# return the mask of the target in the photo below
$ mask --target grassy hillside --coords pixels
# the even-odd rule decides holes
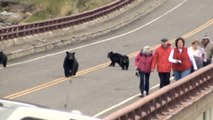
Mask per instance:
[[[85,11],[97,8],[98,7],[105,5],[113,1],[114,0],[18,0],[25,4],[29,4],[33,6],[33,10],[32,15],[26,18],[23,22],[31,22],[43,20],[48,19],[65,16],[79,13]]]

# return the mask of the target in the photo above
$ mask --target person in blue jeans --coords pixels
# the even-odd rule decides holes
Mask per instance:
[[[137,71],[139,72],[140,84],[139,86],[141,94],[140,97],[142,97],[146,94],[147,96],[149,93],[149,80],[151,71],[151,67],[153,59],[153,55],[150,47],[149,46],[145,46],[138,54],[135,59],[134,61],[134,65],[135,65]]]
[[[172,49],[169,56],[169,60],[172,64],[173,73],[174,73],[175,80],[178,80],[190,74],[191,72],[191,68],[192,66],[194,70],[197,70],[198,69],[194,58],[192,53],[189,49],[185,47],[185,40],[182,38],[180,37],[175,40],[175,44],[176,48]]]

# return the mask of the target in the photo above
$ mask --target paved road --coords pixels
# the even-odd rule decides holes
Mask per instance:
[[[160,43],[160,39],[166,37],[171,39],[187,34],[187,41],[187,46],[194,39],[199,39],[201,34],[205,32],[213,33],[213,29],[212,24],[202,25],[213,18],[212,12],[213,10],[213,0],[168,0],[166,3],[148,15],[127,26],[103,36],[94,39],[87,42],[68,46],[54,50],[10,61],[10,66],[5,69],[0,69],[0,97],[24,101],[51,107],[52,108],[69,111],[75,109],[77,109],[88,115],[94,115],[131,97],[138,94],[139,91],[138,86],[138,78],[134,76],[135,71],[133,65],[133,59],[136,52],[146,45],[154,46]],[[78,74],[75,78],[67,79],[63,77],[63,69],[62,65],[66,50],[74,51],[76,52],[76,56],[80,64],[80,69]],[[130,55],[131,57],[130,69],[127,71],[123,71],[117,66],[114,68],[107,66],[109,61],[106,56],[109,51],[119,52],[120,53]],[[150,79],[152,87],[158,84],[159,82],[156,72],[154,72]],[[189,33],[200,26],[204,26],[199,29],[190,35]],[[136,95],[133,100],[139,99]],[[66,108],[63,106],[67,104]]]

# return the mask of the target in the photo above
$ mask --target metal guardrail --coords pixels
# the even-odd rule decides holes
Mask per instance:
[[[34,34],[36,34],[63,28],[75,25],[81,24],[81,23],[93,20],[101,16],[103,16],[116,10],[117,10],[126,5],[129,4],[135,0],[118,0],[108,5],[83,13],[71,16],[60,18],[54,19],[38,22],[20,25],[16,25],[2,28],[0,28],[0,41],[16,38]]]
[[[173,113],[174,111],[178,111],[177,109],[182,105],[187,102],[187,103],[196,98],[199,94],[203,94],[203,91],[213,92],[213,64],[211,64],[191,74],[186,77],[167,86],[166,86],[159,90],[151,94],[120,110],[119,110],[104,118],[104,120],[143,120],[160,119],[164,119],[169,116],[171,116],[171,113],[176,114],[177,114],[177,112]]]

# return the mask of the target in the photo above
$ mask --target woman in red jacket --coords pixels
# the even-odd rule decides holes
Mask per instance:
[[[150,47],[149,46],[145,46],[144,49],[141,50],[136,57],[134,61],[134,64],[136,68],[139,72],[140,78],[140,84],[139,86],[141,94],[140,98],[141,97],[145,96],[144,95],[144,93],[145,91],[147,96],[149,93],[149,81],[151,70],[151,66],[153,58],[153,55]]]
[[[171,64],[168,59],[169,57],[169,55],[172,49],[170,46],[172,45],[169,43],[167,38],[164,38],[160,41],[162,42],[161,46],[157,48],[154,54],[154,58],[152,64],[152,71],[154,71],[156,65],[157,65],[157,69],[160,80],[160,88],[161,88],[169,84],[170,84],[170,76],[171,68]]]

